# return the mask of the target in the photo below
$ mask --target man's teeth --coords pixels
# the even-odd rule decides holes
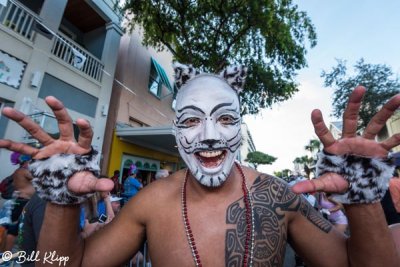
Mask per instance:
[[[221,151],[202,151],[204,152],[199,152],[199,155],[203,157],[208,158],[220,156],[223,152]]]

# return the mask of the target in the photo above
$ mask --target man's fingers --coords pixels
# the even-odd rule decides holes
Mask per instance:
[[[386,122],[400,106],[400,94],[398,94],[390,99],[382,108],[371,120],[367,126],[363,134],[363,137],[369,139],[373,140],[376,136],[386,124]]]
[[[29,155],[33,156],[38,153],[39,149],[33,147],[23,143],[20,143],[9,140],[1,140],[0,138],[0,148],[4,148],[13,151],[18,152],[22,154]]]
[[[322,114],[320,110],[313,110],[312,114],[311,112],[311,117],[315,132],[319,138],[325,149],[326,148],[327,148],[335,143],[335,140],[333,136],[329,130],[326,126],[323,120]]]
[[[81,147],[89,149],[91,147],[91,143],[93,135],[93,131],[88,121],[82,119],[78,119],[76,122],[77,125],[80,131],[78,139],[78,143]]]
[[[21,112],[9,107],[5,107],[2,112],[3,115],[16,122],[22,127],[26,130],[36,139],[42,144],[44,145],[48,145],[54,141],[55,140],[49,136],[40,126],[27,116]]]
[[[366,90],[365,87],[361,86],[357,86],[350,95],[348,103],[343,115],[343,123],[342,138],[346,138],[355,137],[356,135],[358,120],[359,109],[360,109],[362,99],[364,95]]]
[[[325,174],[316,179],[308,180],[299,182],[292,187],[292,191],[297,194],[304,193],[310,193],[320,191],[334,193],[341,193],[345,192],[348,188],[348,182],[342,177],[338,174],[334,173],[325,173]]]
[[[72,120],[69,115],[67,111],[61,101],[60,101],[56,98],[52,96],[49,96],[45,98],[45,100],[48,105],[52,110],[57,120],[60,133],[60,140],[67,141],[74,141],[75,139],[74,137],[73,124]]]
[[[292,187],[292,191],[297,194],[306,193],[310,193],[324,190],[324,184],[318,179],[312,179],[314,180],[309,180],[301,181],[297,183]]]
[[[77,173],[72,176],[68,182],[68,189],[75,193],[80,194],[84,194],[99,191],[111,191],[114,185],[113,181],[111,179],[105,178],[99,179],[93,175],[93,173],[87,171],[83,171]]]
[[[111,191],[113,189],[114,185],[113,181],[111,179],[107,178],[99,178],[101,179],[97,179],[97,181],[95,185],[95,191],[104,192]]]
[[[399,145],[400,145],[400,133],[396,133],[398,134],[395,134],[389,138],[382,142],[381,143],[382,146],[388,151],[389,151],[393,148]]]

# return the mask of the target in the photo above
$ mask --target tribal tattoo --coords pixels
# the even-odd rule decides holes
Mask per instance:
[[[253,200],[254,210],[255,236],[255,245],[253,262],[253,266],[282,266],[283,262],[288,235],[287,228],[287,221],[285,218],[287,212],[299,212],[323,232],[328,233],[334,227],[302,197],[295,194],[291,191],[286,183],[274,177],[262,174],[257,178],[251,188],[251,192]],[[240,266],[243,261],[244,246],[246,234],[246,222],[245,217],[246,211],[242,198],[228,206],[226,217],[226,222],[229,228],[226,233],[226,250],[225,255],[226,267]]]

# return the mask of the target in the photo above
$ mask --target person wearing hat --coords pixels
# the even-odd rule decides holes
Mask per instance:
[[[138,181],[136,177],[138,170],[135,164],[132,164],[129,169],[128,173],[128,177],[126,179],[124,183],[124,195],[128,201],[130,199],[138,193],[143,187],[143,185]]]

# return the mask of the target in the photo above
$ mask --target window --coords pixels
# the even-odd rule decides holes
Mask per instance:
[[[161,99],[162,97],[171,93],[172,92],[172,88],[168,78],[163,68],[152,58],[151,61],[151,66],[149,84],[149,90],[152,94]]]

